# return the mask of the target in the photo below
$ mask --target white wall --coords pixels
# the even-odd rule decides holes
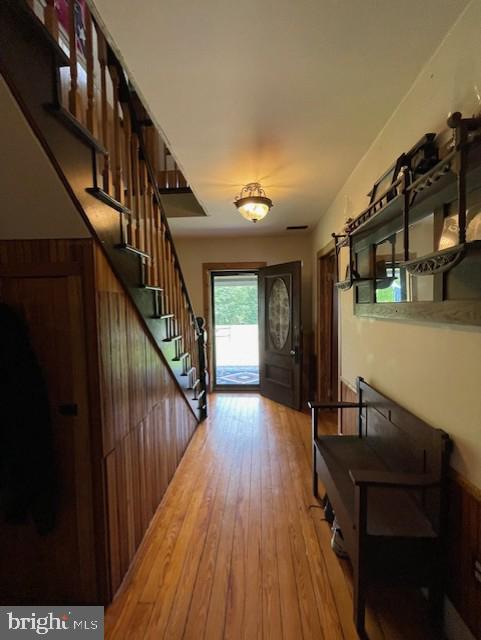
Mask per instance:
[[[361,319],[353,315],[353,295],[352,291],[340,293],[342,349],[341,375],[352,384],[357,375],[361,375],[394,399],[431,424],[443,428],[454,437],[455,447],[452,464],[469,480],[481,488],[481,329],[432,324]],[[481,111],[481,0],[472,0],[424,68],[411,89],[340,191],[327,211],[322,212],[313,240],[313,263],[316,251],[329,241],[331,232],[341,230],[346,217],[355,215],[367,205],[366,194],[374,182],[402,151],[408,150],[425,132],[444,130],[447,113],[458,110],[467,116]],[[399,65],[409,52],[402,52],[399,61]]]
[[[255,237],[217,237],[207,238],[201,237],[189,238],[182,236],[174,238],[176,248],[194,309],[199,315],[203,315],[203,296],[202,263],[209,262],[256,262],[265,261],[267,265],[302,260],[303,300],[303,318],[305,330],[310,331],[312,313],[311,306],[311,268],[312,264],[311,255],[311,237],[304,233],[293,232],[291,236]]]
[[[0,107],[1,111],[0,126],[1,149],[0,156],[0,192],[2,196],[2,208],[0,216],[0,239],[79,238],[89,237],[90,233],[67,193],[44,150],[35,136],[1,75],[0,77]]]

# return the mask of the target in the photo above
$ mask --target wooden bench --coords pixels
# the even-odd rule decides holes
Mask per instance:
[[[440,628],[443,618],[443,569],[446,504],[446,480],[451,442],[445,431],[435,429],[402,408],[367,384],[361,377],[357,379],[358,403],[308,403],[312,411],[313,461],[313,494],[319,498],[317,481],[321,480],[342,532],[347,552],[352,562],[354,579],[353,589],[354,619],[359,636],[365,639],[365,606],[367,586],[377,580],[429,587],[429,604],[433,622]],[[320,436],[318,432],[318,411],[331,409],[358,409],[358,436]]]

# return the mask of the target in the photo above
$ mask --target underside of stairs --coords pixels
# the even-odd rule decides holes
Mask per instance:
[[[194,314],[162,204],[156,165],[156,140],[158,135],[114,54],[89,15],[90,39],[95,28],[95,67],[99,70],[98,87],[105,93],[106,77],[112,85],[110,103],[95,94],[95,86],[88,78],[89,67],[93,74],[94,61],[85,53],[87,76],[86,121],[78,115],[79,103],[74,92],[78,62],[74,34],[68,54],[41,19],[35,15],[32,1],[6,0],[0,4],[0,71],[64,185],[78,211],[101,246],[116,275],[131,298],[145,326],[160,350],[189,406],[199,422],[207,415],[207,404],[203,321]],[[114,122],[111,131],[106,130],[107,122]]]

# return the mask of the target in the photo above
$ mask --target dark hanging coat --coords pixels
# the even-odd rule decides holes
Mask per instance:
[[[48,397],[45,382],[30,341],[27,328],[23,320],[8,305],[0,304],[0,517],[8,522],[25,523],[31,516],[39,533],[46,533],[54,527],[56,492],[56,480],[52,432]]]

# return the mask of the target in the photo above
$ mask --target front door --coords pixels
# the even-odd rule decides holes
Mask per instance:
[[[300,409],[301,401],[301,338],[301,262],[292,262],[259,269],[259,335],[260,357],[260,388],[261,394],[271,399],[296,409]]]

